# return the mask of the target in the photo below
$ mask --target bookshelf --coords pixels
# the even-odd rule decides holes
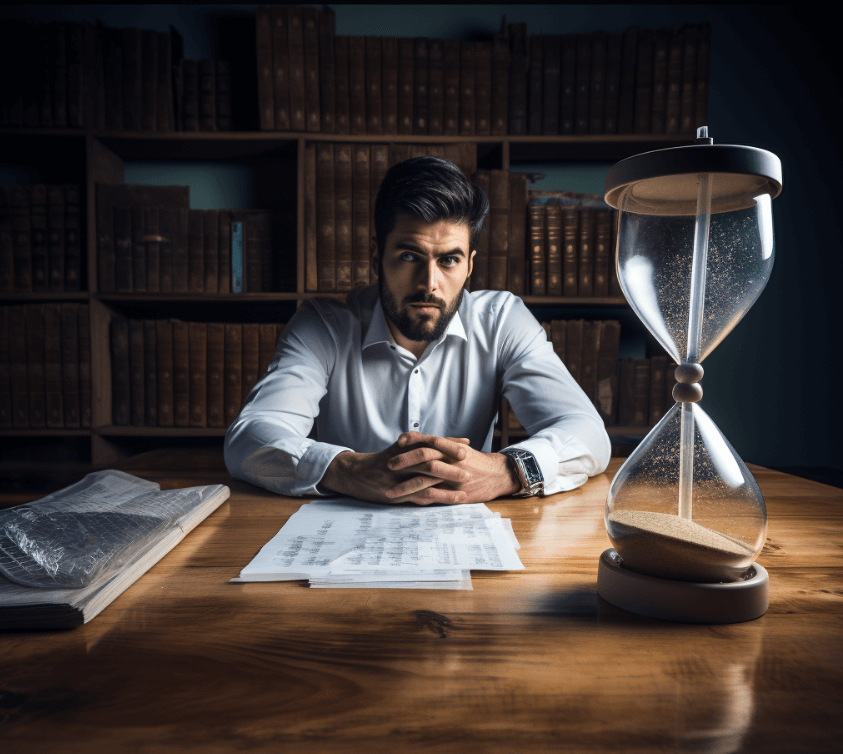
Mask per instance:
[[[52,454],[67,458],[67,447],[53,454],[50,444],[75,448],[68,455],[98,467],[105,467],[142,448],[164,445],[177,438],[179,442],[219,442],[225,433],[225,427],[151,426],[116,426],[112,423],[113,409],[110,327],[114,318],[149,317],[175,317],[188,321],[276,322],[289,316],[301,300],[316,295],[344,299],[347,293],[315,293],[305,290],[305,153],[308,143],[433,145],[474,144],[478,168],[508,171],[512,163],[527,162],[616,161],[640,152],[687,144],[688,134],[577,134],[515,135],[346,134],[309,131],[175,131],[157,132],[104,130],[96,128],[0,128],[3,161],[30,165],[41,183],[78,183],[81,188],[82,236],[81,292],[0,292],[0,305],[73,302],[87,306],[91,340],[91,427],[67,428],[0,428],[0,447],[10,451],[17,443],[28,447],[31,461],[49,466]],[[124,183],[126,163],[140,161],[249,161],[253,164],[270,159],[288,168],[279,175],[280,197],[295,197],[295,212],[281,217],[280,207],[267,197],[262,197],[280,224],[286,241],[275,243],[274,253],[283,255],[282,265],[295,271],[288,278],[296,282],[293,290],[252,293],[139,293],[100,291],[98,279],[96,191],[97,183]],[[627,307],[623,297],[538,296],[525,294],[521,297],[534,312],[550,306],[556,311],[574,308],[604,312]],[[612,426],[608,429],[611,437],[643,436],[647,427]],[[521,435],[503,420],[495,433],[502,445]]]

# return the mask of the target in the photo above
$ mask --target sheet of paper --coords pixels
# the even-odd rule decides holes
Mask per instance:
[[[303,505],[240,573],[239,581],[250,581],[316,579],[342,575],[355,576],[363,572],[382,571],[409,575],[439,570],[522,570],[523,566],[513,546],[514,536],[500,517],[483,504],[475,504],[420,508],[416,506],[383,506],[347,498],[316,501]]]

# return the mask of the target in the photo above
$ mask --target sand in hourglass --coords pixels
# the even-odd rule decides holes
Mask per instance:
[[[704,583],[731,582],[740,580],[750,564],[754,551],[738,540],[679,516],[653,512],[621,510],[612,512],[608,517],[613,543],[625,566],[634,571],[658,577]]]

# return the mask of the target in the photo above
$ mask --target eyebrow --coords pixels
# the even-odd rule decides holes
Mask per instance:
[[[400,241],[395,244],[395,250],[411,251],[418,253],[423,253],[420,247],[411,241]],[[445,251],[436,255],[437,257],[452,256],[460,256],[465,258],[465,253],[461,248],[457,247],[449,251]]]

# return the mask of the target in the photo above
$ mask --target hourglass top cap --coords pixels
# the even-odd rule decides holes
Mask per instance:
[[[781,161],[774,153],[754,147],[726,144],[714,144],[705,127],[699,129],[700,138],[694,144],[652,151],[632,156],[613,165],[607,173],[604,191],[605,200],[612,207],[628,212],[659,215],[696,215],[698,194],[697,177],[702,174],[713,175],[711,190],[712,214],[749,208],[755,205],[755,198],[762,194],[775,198],[782,190]]]

